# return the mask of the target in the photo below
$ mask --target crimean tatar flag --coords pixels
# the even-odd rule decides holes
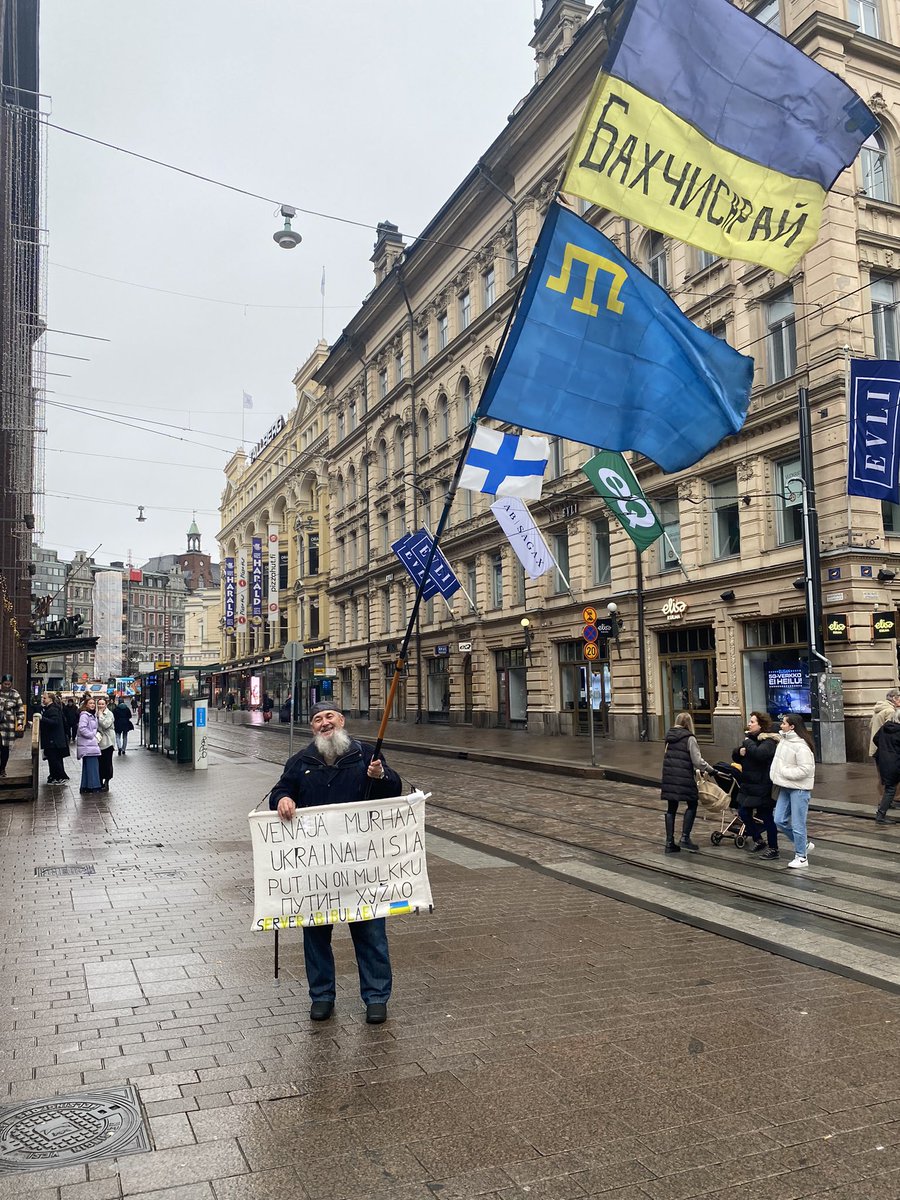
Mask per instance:
[[[628,0],[571,148],[562,189],[717,255],[762,264],[785,274],[816,241],[825,195],[879,123],[853,89],[779,35],[726,0]]]
[[[639,450],[668,472],[692,466],[723,439],[741,429],[749,402],[754,363],[718,338],[694,325],[665,292],[622,254],[608,238],[568,210],[552,204],[540,234],[518,310],[476,414],[611,450]]]

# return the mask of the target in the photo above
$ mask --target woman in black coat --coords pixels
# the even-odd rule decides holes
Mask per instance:
[[[700,848],[690,837],[698,805],[698,795],[695,772],[699,770],[709,772],[712,768],[701,755],[694,731],[693,720],[689,712],[681,712],[675,717],[674,726],[665,734],[665,749],[662,768],[661,795],[667,806],[665,817],[666,836],[665,853],[676,853],[683,849],[696,853]],[[675,839],[675,825],[678,806],[682,801],[685,805],[680,844]]]
[[[120,697],[112,712],[114,720],[114,729],[116,740],[116,745],[119,755],[124,755],[127,750],[128,733],[134,730],[131,710],[124,697]]]
[[[45,691],[42,696],[42,708],[40,726],[40,744],[48,764],[49,777],[47,781],[50,785],[65,783],[68,779],[63,764],[64,758],[69,756],[69,741],[63,709],[55,692]]]
[[[740,788],[738,794],[739,815],[752,842],[750,853],[763,852],[763,858],[778,859],[777,828],[774,821],[774,800],[770,770],[780,738],[772,729],[772,720],[767,712],[752,712],[749,718],[745,737],[741,746],[732,752],[732,759],[742,765]],[[761,837],[764,831],[766,840]]]

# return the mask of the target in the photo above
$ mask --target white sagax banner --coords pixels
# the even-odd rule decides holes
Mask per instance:
[[[279,524],[269,524],[267,534],[268,556],[268,581],[267,604],[267,615],[269,623],[277,623],[279,619],[279,600],[278,596],[279,588]]]
[[[368,920],[431,909],[432,900],[425,853],[425,801],[430,794],[415,791],[405,796],[359,803],[298,809],[292,821],[282,821],[276,811],[254,811],[249,814],[254,868],[254,912],[251,930],[266,931]]]
[[[536,579],[552,568],[554,560],[524,501],[517,497],[505,497],[496,501],[491,505],[491,509],[508,539],[527,574],[530,578]]]

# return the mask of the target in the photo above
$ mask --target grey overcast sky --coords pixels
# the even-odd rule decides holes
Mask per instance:
[[[252,445],[293,402],[292,376],[321,335],[321,268],[326,268],[325,338],[332,343],[374,282],[370,263],[375,231],[310,217],[297,218],[303,245],[285,253],[271,239],[281,222],[271,204],[213,187],[50,128],[48,137],[49,327],[108,340],[49,334],[45,526],[44,543],[64,556],[102,544],[98,561],[134,560],[181,550],[195,509],[205,549],[215,551],[222,468],[241,438],[242,392],[253,396],[244,437]],[[533,0],[66,0],[41,0],[41,74],[52,123],[281,201],[370,223],[390,219],[409,235],[419,231],[502,128],[510,111],[533,84]],[[168,438],[130,427],[139,419],[168,423]],[[137,523],[137,505],[145,505],[146,523]]]

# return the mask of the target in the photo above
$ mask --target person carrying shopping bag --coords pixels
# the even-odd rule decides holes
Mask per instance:
[[[807,840],[807,813],[815,777],[814,743],[802,717],[793,713],[782,715],[780,727],[781,739],[777,747],[770,771],[772,782],[778,789],[774,818],[778,830],[794,843],[795,857],[787,864],[790,869],[805,869],[808,865],[808,852],[814,848],[814,843]]]

